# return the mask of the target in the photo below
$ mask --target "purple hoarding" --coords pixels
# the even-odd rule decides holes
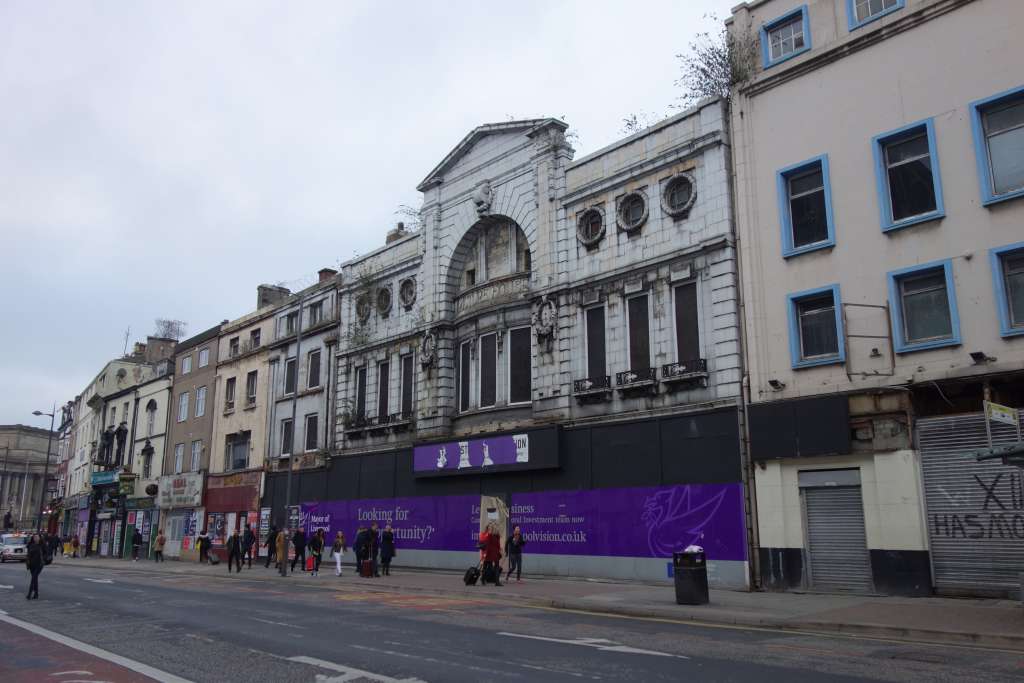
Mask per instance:
[[[369,527],[374,521],[382,528],[389,523],[393,526],[397,548],[429,550],[473,550],[478,528],[479,496],[448,496],[405,498],[345,500],[306,504],[302,504],[302,522],[307,534],[319,528],[327,529],[330,541],[337,531],[343,531],[350,546],[354,542],[357,529],[361,525]]]
[[[510,523],[521,527],[527,541],[526,552],[540,554],[665,558],[691,544],[702,545],[711,560],[746,560],[746,547],[741,483],[727,483],[514,494],[511,500]],[[369,500],[336,501],[301,505],[306,532],[325,527],[332,537],[337,530],[344,531],[350,544],[359,525],[377,521],[382,528],[388,521],[394,527],[398,548],[458,551],[475,551],[480,499],[477,495]]]

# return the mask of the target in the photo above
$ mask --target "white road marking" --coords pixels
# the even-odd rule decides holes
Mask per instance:
[[[306,664],[336,672],[342,675],[329,677],[320,675],[316,676],[319,683],[342,683],[356,679],[365,678],[380,683],[425,683],[419,679],[411,678],[399,679],[369,672],[352,667],[345,666],[317,658],[304,656],[287,657],[287,661]]]
[[[73,671],[55,672],[48,675],[52,676],[78,675],[93,676],[92,672],[88,671],[80,670]]]
[[[604,639],[591,638],[563,639],[505,632],[499,632],[498,635],[511,637],[528,639],[594,648],[601,651],[634,654],[641,654],[655,656],[685,659],[690,659],[686,656],[673,654],[650,650],[646,650],[623,645]]]
[[[7,585],[0,585],[0,589],[13,589],[14,587],[15,586]]]
[[[298,625],[295,625],[283,622],[267,620],[255,617],[249,617],[250,619],[267,624],[274,625],[283,626],[291,628],[305,629],[306,627]]]
[[[86,578],[83,580],[95,583],[106,584],[110,584],[114,583],[113,580],[107,579],[102,579]]]
[[[0,621],[21,628],[30,632],[79,651],[113,663],[163,683],[193,683],[187,679],[175,675],[79,641],[36,625],[10,616],[4,611],[0,610]]]

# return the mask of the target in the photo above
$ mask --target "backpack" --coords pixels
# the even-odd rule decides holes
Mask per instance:
[[[464,578],[464,583],[468,586],[476,584],[480,577],[481,573],[479,567],[475,566],[471,566],[465,573]]]

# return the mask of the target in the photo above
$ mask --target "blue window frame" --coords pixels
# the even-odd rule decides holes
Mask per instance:
[[[822,155],[779,170],[776,175],[782,237],[782,255],[787,258],[820,249],[834,246],[835,242],[828,159],[827,155]]]
[[[943,217],[945,214],[933,119],[924,120],[875,137],[872,142],[875,165],[877,190],[879,198],[882,231],[888,231]]]
[[[811,38],[807,6],[803,5],[761,26],[760,36],[763,68],[766,69],[796,56],[811,49]]]
[[[843,363],[846,358],[839,284],[827,286],[787,295],[787,311],[789,330],[789,343],[793,369]]]
[[[905,7],[905,0],[846,0],[848,23],[848,29],[852,31]]]
[[[983,205],[987,205],[1024,196],[1024,86],[970,103],[970,110],[973,136]]]
[[[989,253],[1000,326],[1001,337],[1024,335],[1024,242],[991,249]]]
[[[897,353],[905,353],[961,344],[958,310],[956,301],[951,260],[943,260],[894,271],[887,273],[890,313],[893,330],[894,347]]]

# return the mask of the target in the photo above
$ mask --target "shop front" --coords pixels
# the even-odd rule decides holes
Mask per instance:
[[[165,557],[193,561],[198,559],[198,552],[195,546],[195,539],[201,529],[199,520],[204,518],[203,498],[204,476],[203,472],[191,472],[159,477],[157,500],[161,518],[161,525],[166,540],[164,550]]]
[[[89,519],[86,525],[85,544],[88,554],[103,557],[114,557],[120,555],[119,541],[122,537],[123,499],[120,495],[120,471],[116,470],[92,472],[91,477],[92,493],[89,497]]]
[[[244,533],[245,525],[250,524],[259,544],[261,495],[262,497],[264,472],[260,469],[226,474],[210,474],[206,481],[205,504],[205,523],[202,527],[210,536],[213,549],[222,559],[226,559],[226,542],[234,530]]]
[[[509,520],[503,535],[518,525],[529,544],[528,572],[551,575],[656,580],[672,578],[672,552],[700,544],[708,555],[709,582],[716,587],[746,589],[749,585],[746,523],[736,410],[730,409],[586,426],[541,428],[419,444],[407,449],[332,458],[326,470],[293,474],[292,503],[299,503],[307,533],[319,528],[353,537],[359,526],[392,524],[403,565],[461,570],[477,560],[476,542],[481,519]],[[286,472],[268,476],[264,505],[271,508],[276,523],[284,520]]]
[[[126,558],[132,558],[132,546],[135,530],[139,531],[142,539],[139,555],[139,559],[148,559],[152,557],[152,550],[153,542],[156,536],[156,531],[159,527],[159,511],[156,507],[154,499],[148,496],[140,498],[127,498],[125,506],[126,510],[125,529],[122,556]]]

